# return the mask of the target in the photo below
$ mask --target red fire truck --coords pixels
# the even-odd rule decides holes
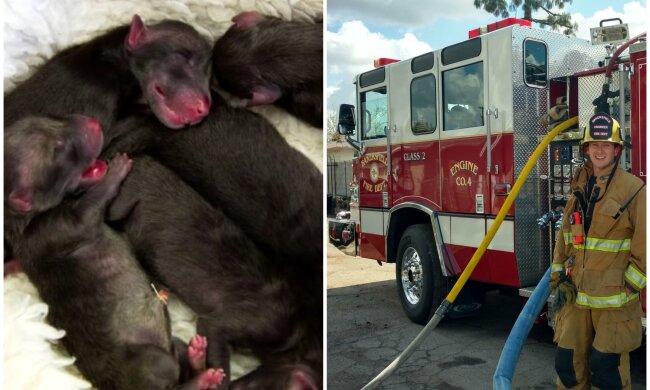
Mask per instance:
[[[563,119],[579,116],[579,126],[554,140],[527,180],[514,204],[471,278],[475,285],[484,287],[505,286],[516,288],[525,296],[528,287],[536,284],[549,266],[555,233],[552,226],[540,228],[546,220],[558,215],[571,193],[569,185],[574,167],[583,162],[579,142],[587,122],[594,113],[599,96],[609,105],[611,115],[618,120],[630,145],[621,161],[623,167],[645,180],[645,106],[646,62],[645,39],[639,39],[617,58],[612,57],[618,44],[627,45],[627,26],[621,23],[592,29],[592,42],[532,27],[528,21],[511,18],[470,32],[468,40],[409,59],[400,61],[381,59],[375,62],[375,68],[355,77],[357,106],[342,105],[339,111],[339,130],[359,152],[355,164],[355,193],[358,203],[353,206],[353,219],[358,221],[356,243],[360,256],[382,262],[396,263],[396,280],[402,306],[412,321],[424,323],[443,299],[481,242],[519,174],[539,142],[552,127]],[[605,77],[607,61],[615,61],[610,78]]]

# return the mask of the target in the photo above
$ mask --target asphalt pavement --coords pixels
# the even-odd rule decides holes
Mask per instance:
[[[360,389],[390,363],[411,341],[423,327],[408,320],[401,308],[396,289],[394,264],[378,265],[375,261],[346,255],[330,244],[328,248],[327,313],[327,389]],[[412,390],[425,389],[458,390],[492,389],[492,379],[503,346],[523,304],[521,297],[489,292],[485,307],[479,315],[463,319],[443,320],[418,349],[380,388],[393,390],[404,389]],[[554,358],[555,346],[552,341],[552,329],[545,325],[534,326],[523,348],[513,379],[513,389],[554,389]],[[632,367],[633,389],[646,389],[646,347],[642,347],[632,353]]]

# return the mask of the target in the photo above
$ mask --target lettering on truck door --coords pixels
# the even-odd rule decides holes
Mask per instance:
[[[385,256],[385,231],[384,227],[386,210],[390,207],[389,198],[390,189],[389,170],[390,161],[387,153],[389,132],[388,77],[387,70],[383,67],[365,73],[359,76],[358,112],[360,128],[360,139],[362,146],[358,161],[360,169],[359,186],[359,203],[361,224],[360,241],[360,254],[364,257],[383,260]]]
[[[485,235],[486,227],[486,216],[492,214],[490,174],[488,167],[491,149],[488,139],[487,114],[488,105],[487,68],[487,39],[480,37],[441,49],[440,62],[441,93],[439,114],[442,120],[442,130],[440,136],[442,212],[449,214],[449,231],[446,242],[459,266],[464,268]],[[473,274],[473,280],[489,281],[490,271],[488,262],[480,262]]]
[[[485,65],[481,51],[481,37],[442,49],[441,56],[442,97],[441,101],[442,131],[440,136],[442,189],[442,209],[446,212],[486,215],[491,213],[490,202],[490,183],[487,167],[488,154],[486,120],[486,85],[484,75]]]
[[[393,206],[408,202],[422,204],[434,210],[440,210],[440,177],[439,140],[440,130],[437,111],[438,75],[437,77],[438,60],[432,51],[407,61],[403,61],[390,67],[391,92],[389,96],[393,129],[390,139],[392,155],[391,162],[392,196]]]

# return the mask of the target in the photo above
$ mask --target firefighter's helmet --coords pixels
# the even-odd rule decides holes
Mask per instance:
[[[624,148],[625,144],[620,135],[620,126],[618,122],[609,115],[604,113],[598,113],[590,118],[588,126],[585,131],[581,144],[585,145],[591,142],[608,142],[617,144]]]

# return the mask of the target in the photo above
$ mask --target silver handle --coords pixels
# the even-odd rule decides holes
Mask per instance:
[[[488,108],[486,111],[486,113],[488,117],[492,115],[493,115],[495,119],[498,118],[498,109],[496,108],[492,110],[493,109]]]
[[[486,111],[486,117],[487,115],[486,123],[487,137],[486,142],[487,164],[487,173],[491,173],[491,166],[492,162],[491,155],[491,122],[490,118],[492,115],[496,118],[498,118],[498,109],[493,109],[488,108]]]
[[[388,174],[388,173],[392,172],[392,155],[391,157],[392,135],[390,129],[391,126],[389,124],[388,129],[386,136],[386,141],[387,145],[386,149],[387,155],[387,171],[386,169],[387,175],[387,180],[389,179]],[[392,109],[390,113],[391,115],[392,113]]]

